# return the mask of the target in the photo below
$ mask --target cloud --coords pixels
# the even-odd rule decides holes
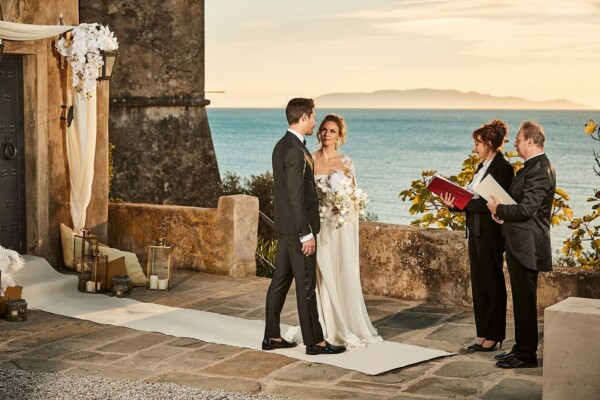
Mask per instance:
[[[342,19],[350,19],[373,30],[395,35],[402,39],[413,37],[433,38],[442,42],[451,42],[460,44],[460,54],[502,59],[516,60],[523,57],[563,58],[597,58],[600,50],[600,43],[597,39],[600,28],[600,8],[595,0],[539,0],[517,1],[485,0],[457,0],[453,1],[433,0],[403,0],[387,6],[361,9],[351,12],[332,14],[329,18]]]

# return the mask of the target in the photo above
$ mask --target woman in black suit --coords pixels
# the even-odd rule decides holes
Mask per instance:
[[[474,312],[477,338],[475,343],[465,348],[470,351],[493,351],[505,339],[507,295],[503,271],[503,256],[504,246],[501,234],[501,226],[492,219],[486,200],[475,194],[463,211],[466,212],[468,245]],[[472,192],[486,176],[490,175],[508,192],[514,175],[512,166],[504,157],[500,150],[508,137],[508,127],[502,120],[494,119],[473,132],[474,150],[481,161],[472,180],[466,188]],[[454,198],[447,192],[440,198],[453,211],[461,211],[454,207]]]

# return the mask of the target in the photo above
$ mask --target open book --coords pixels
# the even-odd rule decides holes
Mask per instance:
[[[473,193],[444,178],[440,176],[435,175],[427,185],[427,188],[432,192],[440,196],[445,193],[449,193],[455,198],[454,205],[462,211],[469,201],[473,196]]]
[[[492,200],[491,195],[493,195],[499,200],[501,204],[517,204],[512,198],[500,185],[491,175],[487,175],[477,186],[475,190],[479,195],[489,202]]]

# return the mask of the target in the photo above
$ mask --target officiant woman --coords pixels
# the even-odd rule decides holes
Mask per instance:
[[[474,343],[464,349],[463,352],[494,351],[497,345],[505,339],[507,294],[503,272],[503,256],[504,246],[501,234],[501,225],[494,221],[484,199],[476,193],[462,211],[466,212],[466,220],[473,304],[477,338]],[[502,120],[494,119],[473,132],[474,150],[480,161],[472,180],[466,188],[474,193],[478,185],[487,175],[491,175],[505,190],[509,190],[514,174],[512,166],[503,156],[501,148],[508,138],[508,127]],[[453,204],[455,199],[447,192],[441,198],[451,211],[460,212]]]

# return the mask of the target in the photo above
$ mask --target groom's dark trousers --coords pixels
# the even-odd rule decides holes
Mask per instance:
[[[317,344],[323,340],[323,335],[319,320],[315,288],[316,288],[316,251],[313,255],[306,257],[301,250],[302,245],[297,236],[290,236],[278,235],[278,243],[276,259],[276,266],[267,295],[266,308],[266,323],[265,337],[270,338],[281,337],[280,330],[280,315],[288,292],[293,279],[296,283],[296,298],[301,329],[304,345]]]
[[[274,215],[275,229],[278,235],[278,245],[273,278],[267,293],[265,338],[281,338],[280,325],[280,315],[289,289],[294,279],[296,286],[296,296],[300,325],[304,344],[308,346],[324,341],[322,329],[319,321],[315,289],[316,285],[316,252],[310,256],[305,256],[302,252],[301,238],[311,234],[316,237],[320,229],[317,193],[314,178],[312,157],[302,142],[292,133],[288,131],[275,146],[272,157],[274,181]]]

